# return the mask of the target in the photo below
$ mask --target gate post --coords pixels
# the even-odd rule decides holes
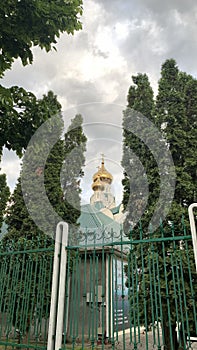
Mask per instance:
[[[68,224],[64,222],[59,222],[56,229],[55,246],[54,256],[53,273],[52,283],[51,302],[49,322],[48,337],[47,350],[55,350],[61,349],[62,341],[63,322],[64,312],[64,304],[65,288],[66,270],[67,252],[65,248],[68,242]]]
[[[193,209],[196,208],[197,208],[197,203],[194,203],[190,205],[188,210],[189,214],[190,225],[191,229],[193,245],[195,261],[196,267],[196,272],[197,270],[197,239],[196,228],[194,214]]]

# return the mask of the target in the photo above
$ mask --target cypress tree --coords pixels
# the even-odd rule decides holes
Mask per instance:
[[[64,194],[64,200],[66,208],[65,220],[70,224],[70,228],[72,228],[74,234],[78,225],[77,221],[80,215],[80,204],[81,206],[80,195],[81,191],[80,186],[80,180],[83,175],[83,168],[85,161],[84,155],[86,148],[86,143],[87,139],[83,132],[82,126],[83,120],[81,115],[76,115],[71,121],[71,123],[65,135],[64,140],[64,152],[65,158],[64,163],[62,168],[61,179],[62,186]]]
[[[169,147],[169,149],[172,155],[176,173],[176,184],[173,204],[169,213],[167,220],[173,220],[175,225],[179,225],[183,213],[187,216],[187,207],[196,200],[196,190],[197,186],[196,171],[197,139],[196,113],[197,89],[197,80],[191,76],[178,70],[175,60],[171,59],[165,62],[162,66],[161,73],[161,78],[159,81],[158,95],[156,101],[156,121],[159,128],[161,128]]]
[[[136,79],[132,80],[136,85],[129,87],[128,106],[134,109],[133,113],[141,113],[153,123],[165,137],[167,149],[171,152],[176,172],[176,181],[174,197],[169,211],[162,225],[154,233],[148,230],[151,217],[156,207],[159,194],[160,181],[158,168],[153,156],[143,143],[130,132],[126,132],[128,128],[132,131],[129,112],[125,111],[123,120],[124,136],[124,143],[123,164],[126,174],[130,163],[134,166],[135,157],[131,155],[133,151],[142,164],[144,171],[141,176],[146,176],[149,188],[147,206],[141,218],[141,227],[139,231],[135,226],[130,235],[132,239],[155,238],[154,244],[137,244],[132,249],[130,259],[131,263],[126,270],[128,277],[128,286],[132,283],[132,278],[137,278],[139,289],[132,292],[131,301],[135,307],[135,300],[138,300],[138,319],[146,326],[152,322],[161,320],[163,327],[163,333],[165,345],[165,350],[175,350],[179,349],[175,329],[178,321],[180,347],[186,344],[187,332],[195,332],[196,322],[194,315],[197,307],[194,296],[197,292],[196,287],[197,283],[194,263],[193,248],[190,242],[183,241],[176,245],[169,241],[164,244],[156,242],[156,237],[163,237],[182,236],[186,234],[188,225],[187,212],[188,206],[196,200],[196,192],[197,188],[196,175],[197,137],[196,110],[197,102],[197,80],[191,76],[179,70],[174,60],[170,59],[163,64],[161,70],[161,78],[159,82],[158,94],[154,102],[148,90],[147,79],[144,83],[144,90]],[[124,205],[128,203],[128,176],[124,177],[123,183],[125,191],[123,201]],[[125,227],[128,231],[130,221],[136,223],[132,218],[131,204],[126,208],[128,213]],[[151,276],[151,268],[156,262],[157,256],[157,280],[153,280]],[[138,278],[131,274],[134,272],[131,267],[134,263],[132,259],[135,259],[138,273]],[[184,298],[184,312],[177,307],[177,299],[181,303]],[[175,282],[173,274],[175,270],[179,280]],[[138,192],[140,182],[134,178]],[[189,259],[191,263],[191,270],[188,270],[188,263]],[[182,217],[185,213],[185,223],[183,226]],[[173,263],[176,259],[177,266],[176,271]],[[142,75],[138,74],[138,78],[143,82]],[[154,293],[153,288],[160,293]],[[178,275],[182,270],[182,277]],[[148,103],[147,96],[151,99]],[[180,294],[177,298],[176,291]],[[148,129],[143,132],[149,133]],[[142,235],[142,228],[145,234]],[[166,172],[165,165],[163,171]],[[130,181],[134,181],[131,176]],[[161,153],[161,162],[163,156]]]
[[[127,214],[124,224],[125,232],[129,230],[131,226],[137,224],[140,218],[143,225],[143,227],[147,226],[155,207],[153,204],[154,200],[158,195],[159,180],[157,164],[149,148],[136,134],[132,133],[133,125],[133,117],[135,114],[135,121],[139,120],[139,125],[135,125],[135,129],[139,130],[141,127],[140,119],[142,115],[150,121],[154,123],[154,105],[153,92],[146,74],[139,74],[136,76],[132,76],[133,84],[129,89],[127,98],[128,102],[127,108],[124,112],[123,117],[123,137],[124,137],[122,165],[124,169],[123,190],[123,204]],[[143,133],[146,139],[151,137],[151,130],[145,126]]]
[[[83,176],[83,172],[81,168],[84,164],[84,154],[86,138],[82,129],[82,116],[76,116],[73,120],[63,140],[62,138],[63,124],[60,109],[60,105],[53,94],[51,92],[49,98],[45,98],[46,108],[46,113],[50,110],[52,114],[57,113],[58,123],[56,126],[57,135],[53,135],[53,119],[43,130],[43,139],[41,139],[39,144],[34,143],[29,146],[28,153],[28,159],[31,164],[25,165],[25,178],[23,174],[23,182],[27,180],[27,187],[28,191],[24,193],[24,184],[21,186],[21,178],[19,178],[15,189],[10,199],[10,204],[7,210],[6,222],[8,226],[8,233],[3,239],[1,249],[4,245],[5,250],[26,250],[25,259],[35,259],[34,265],[36,266],[36,254],[28,254],[28,249],[43,247],[53,247],[53,242],[52,238],[57,224],[56,220],[59,218],[66,221],[76,229],[78,216],[80,215],[80,191],[78,179]],[[48,276],[45,282],[48,286],[51,282],[50,265],[50,254],[46,252],[45,261],[45,267],[46,271],[42,272],[35,272],[33,268],[31,283],[36,282],[36,288],[29,286],[33,293],[26,304],[26,310],[28,314],[23,330],[28,334],[30,327],[32,307],[32,303],[36,302],[35,293],[35,288],[38,289],[41,282],[37,276],[41,275],[44,273]],[[24,317],[24,311],[22,311],[22,306],[26,297],[26,293],[25,288],[22,292],[20,286],[21,280],[16,287],[17,295],[16,302],[13,306],[16,311],[12,316],[12,321],[14,326],[20,329],[21,321]],[[45,150],[49,147],[44,137],[44,134],[48,135],[51,132],[50,136],[56,138],[58,133],[59,138],[50,151],[46,160],[45,166],[43,168],[43,158]],[[43,180],[47,198],[54,211],[57,215],[51,218],[48,214],[47,204],[42,202],[43,197],[39,195],[43,184]],[[43,300],[44,304],[42,317],[46,319],[49,315],[49,306],[48,302],[50,295],[43,293]],[[33,213],[33,220],[25,205],[31,203],[31,213]],[[72,201],[74,197],[74,202],[68,200],[67,193],[72,193]],[[71,155],[70,161],[66,155],[73,151],[75,156]],[[75,154],[76,146],[80,153]],[[24,201],[24,196],[29,196],[29,198]],[[41,228],[45,225],[44,234]],[[15,273],[14,267],[10,273]],[[24,163],[21,170],[24,171]],[[32,183],[37,185],[32,187]]]

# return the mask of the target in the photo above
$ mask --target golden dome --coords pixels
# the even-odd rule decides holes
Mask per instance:
[[[93,179],[94,183],[101,179],[102,181],[102,178],[109,180],[111,184],[113,177],[105,168],[104,163],[104,159],[102,156],[102,162],[100,167],[99,167],[97,172],[93,175]]]
[[[99,188],[99,186],[101,190],[103,188],[103,184],[100,182],[100,178],[98,176],[98,178],[94,183],[93,181],[92,187],[93,191],[96,187]]]

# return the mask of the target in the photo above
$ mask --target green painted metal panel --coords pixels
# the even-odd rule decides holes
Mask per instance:
[[[83,236],[77,246],[73,245],[67,247],[68,253],[72,256],[77,251],[70,269],[70,291],[67,295],[66,307],[69,317],[68,327],[64,328],[64,340],[61,349],[98,349],[155,349],[162,350],[197,349],[197,300],[197,279],[191,237],[182,226],[183,230],[175,233],[172,225],[167,233],[161,226],[157,233],[144,233],[139,227],[139,235],[133,239],[132,231],[126,241],[122,233],[114,240],[115,233],[104,233],[107,237],[98,243],[98,237],[93,237],[91,242]]]
[[[180,231],[176,233],[172,225],[167,233],[162,226],[156,233],[144,233],[140,227],[138,234],[130,232],[129,238],[121,231],[119,233],[104,231],[100,237],[91,234],[91,240],[88,232],[79,235],[74,246],[70,243],[67,247],[67,269],[65,285],[64,316],[64,325],[62,331],[62,349],[141,349],[145,350],[152,349],[164,350],[197,349],[197,319],[197,280],[191,236],[183,225]],[[0,247],[0,349],[46,349],[49,317],[54,247],[41,239],[36,242],[24,242]]]
[[[46,349],[47,343],[48,321],[50,306],[52,270],[54,249],[52,240],[49,247],[49,239],[38,238],[32,242],[21,239],[17,244],[13,242],[0,242],[0,272],[1,276],[0,283],[0,349]]]

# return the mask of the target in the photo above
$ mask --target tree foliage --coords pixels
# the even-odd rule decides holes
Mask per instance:
[[[138,76],[131,76],[134,84],[130,87],[127,99],[128,101],[128,109],[124,111],[123,120],[123,135],[124,139],[122,164],[125,172],[123,182],[123,203],[124,207],[127,211],[127,217],[124,223],[124,228],[127,233],[130,227],[137,223],[144,211],[146,216],[146,223],[150,218],[150,216],[153,211],[153,202],[158,193],[158,188],[159,180],[157,164],[150,150],[143,140],[139,138],[136,134],[132,133],[133,125],[133,119],[134,113],[138,121],[135,127],[136,130],[141,128],[140,119],[141,114],[151,121],[154,121],[153,111],[154,113],[154,107],[153,92],[146,74],[138,74]],[[146,127],[143,131],[144,138],[151,139],[151,129]],[[148,200],[148,210],[145,210],[147,200]],[[149,188],[146,188],[146,184],[148,181]],[[149,189],[149,197],[147,198],[147,192]]]
[[[197,96],[197,80],[191,76],[183,72],[179,71],[175,61],[172,59],[167,61],[162,65],[161,74],[161,78],[159,81],[159,86],[158,95],[156,101],[156,123],[159,128],[163,129],[163,133],[169,146],[169,149],[172,155],[176,173],[176,184],[173,205],[167,219],[173,220],[174,222],[179,221],[183,213],[187,214],[187,207],[196,200],[197,186],[196,160],[197,152],[197,110],[196,106]]]
[[[73,34],[75,30],[81,29],[81,24],[79,17],[82,13],[82,0],[76,0],[69,1],[61,0],[55,0],[51,1],[45,0],[40,0],[36,1],[32,0],[10,0],[6,1],[2,1],[0,7],[0,25],[1,29],[0,40],[0,76],[2,76],[5,70],[11,68],[14,59],[20,58],[24,66],[25,65],[33,62],[33,57],[32,46],[38,46],[47,51],[51,50],[57,42],[57,39],[60,35],[60,33],[65,32]]]
[[[4,145],[7,149],[16,151],[17,155],[21,157],[24,153],[31,138],[39,127],[47,120],[56,113],[60,112],[61,106],[52,91],[50,91],[40,99],[37,99],[34,94],[16,86],[7,89],[1,86],[0,87],[0,160],[1,158],[2,152]],[[3,211],[6,205],[2,203],[1,214],[3,217]],[[1,181],[5,181],[3,177]]]
[[[60,111],[60,105],[57,101],[52,91],[50,91],[40,99],[37,99],[33,93],[25,91],[24,89],[16,86],[14,86],[8,89],[0,86],[0,96],[1,94],[0,103],[0,152],[2,153],[3,146],[16,152],[18,156],[22,156],[31,138],[40,125],[57,112],[57,107]]]
[[[76,223],[80,215],[80,206],[81,208],[80,195],[81,191],[80,184],[80,180],[83,175],[83,169],[85,162],[85,158],[84,154],[86,150],[86,144],[87,138],[83,132],[82,125],[83,120],[81,115],[76,115],[72,120],[67,132],[65,133],[64,142],[64,150],[65,158],[62,170],[61,176],[61,180],[64,193],[64,198],[65,204],[67,208],[67,215],[65,219],[69,224]]]
[[[61,106],[57,100],[56,96],[51,92],[50,92],[35,104],[34,116],[31,120],[38,118],[39,123],[40,125],[40,119],[44,122],[56,114],[59,121],[59,130],[57,127],[56,129],[59,136],[59,140],[49,152],[45,167],[43,164],[44,151],[48,145],[48,140],[44,135],[40,135],[40,142],[34,142],[33,145],[29,145],[28,150],[29,152],[28,163],[25,168],[23,162],[22,165],[21,173],[25,172],[23,178],[25,182],[26,178],[29,185],[24,188],[29,190],[28,193],[22,193],[21,178],[19,178],[15,189],[10,199],[10,204],[7,211],[6,221],[8,225],[8,234],[6,239],[11,236],[16,239],[22,236],[33,238],[34,234],[37,235],[39,230],[28,212],[26,205],[28,201],[26,197],[30,196],[29,201],[34,203],[36,203],[37,208],[39,208],[39,203],[42,181],[44,181],[45,188],[50,201],[58,212],[61,205],[63,195],[59,181],[59,175],[64,157],[63,152],[63,145],[60,139],[63,127],[63,123],[61,113]],[[53,129],[49,130],[51,126],[50,121],[44,129],[48,136],[53,133]],[[31,128],[29,132],[36,131],[36,124],[30,123]],[[43,203],[42,211],[44,215],[44,208],[45,204]],[[40,209],[38,217],[43,215]],[[26,199],[26,204],[24,201],[23,195]],[[25,125],[25,115],[24,117],[24,127]],[[24,139],[26,140],[26,135]]]
[[[171,153],[176,171],[176,181],[174,197],[169,211],[161,227],[152,232],[149,226],[152,215],[156,208],[160,190],[160,172],[153,156],[145,143],[133,134],[130,115],[127,109],[124,113],[123,123],[124,135],[124,150],[122,163],[125,171],[125,176],[123,180],[124,192],[123,202],[127,213],[125,224],[127,232],[132,223],[136,225],[129,234],[132,240],[141,240],[141,243],[134,246],[131,253],[129,265],[127,269],[128,284],[132,283],[133,279],[136,279],[137,290],[131,296],[131,302],[135,311],[135,299],[138,306],[138,316],[141,323],[147,327],[151,323],[160,321],[162,325],[165,345],[165,350],[177,350],[178,346],[175,331],[178,322],[178,327],[180,346],[186,346],[186,339],[188,334],[195,333],[196,327],[195,312],[197,305],[194,296],[196,292],[196,275],[193,252],[192,242],[181,241],[181,237],[186,235],[186,230],[189,226],[187,210],[189,205],[196,200],[197,186],[196,160],[197,154],[197,93],[197,80],[186,73],[180,71],[174,59],[169,59],[161,66],[161,77],[158,84],[158,94],[154,100],[152,90],[146,75],[140,74],[132,79],[134,84],[130,87],[128,97],[128,107],[132,109],[132,113],[141,113],[153,123],[164,137],[166,141],[166,146]],[[145,210],[143,204],[145,200],[140,181],[135,170],[137,161],[142,164],[141,177],[147,176],[148,190],[148,198]],[[143,206],[138,218],[135,209],[138,203]],[[173,236],[180,236],[180,243],[175,245],[175,241],[170,240]],[[169,237],[169,241],[158,243],[157,238]],[[162,171],[166,171],[162,152],[159,157],[164,166]],[[151,130],[145,129],[144,133],[151,137]],[[135,190],[133,195],[130,185],[133,181]],[[152,243],[143,243],[143,239],[151,239]],[[140,231],[137,226],[141,214]],[[184,309],[181,307],[183,298],[185,300]],[[182,218],[185,214],[185,223],[183,227]]]
[[[36,1],[32,0],[10,0],[6,1],[2,1],[0,5],[0,25],[1,29],[0,38],[0,77],[2,77],[7,69],[10,69],[15,59],[20,58],[24,66],[33,62],[33,53],[32,48],[36,46],[46,50],[47,52],[54,48],[60,33],[66,32],[73,35],[75,31],[81,29],[81,23],[79,18],[82,14],[82,0],[73,0],[69,1],[61,0],[56,1],[40,0]],[[41,100],[39,100],[30,92],[25,91],[22,87],[14,86],[10,88],[6,88],[0,85],[0,158],[1,158],[3,146],[16,151],[17,155],[21,157],[30,139],[39,126],[48,118],[54,113],[53,105],[48,109],[47,100],[54,97],[50,93]]]
[[[32,321],[32,307],[33,311],[38,303],[33,298],[39,290],[41,281],[36,275],[34,268],[37,263],[37,254],[28,253],[28,249],[36,249],[39,242],[39,248],[46,247],[46,248],[53,247],[53,241],[54,233],[57,223],[56,218],[60,217],[69,223],[72,231],[72,227],[77,227],[77,220],[80,214],[80,189],[78,181],[83,175],[84,155],[86,139],[82,129],[82,117],[78,115],[73,119],[69,128],[62,140],[63,123],[61,114],[59,110],[60,106],[54,96],[48,102],[48,108],[55,110],[58,114],[59,122],[56,128],[59,138],[49,153],[44,168],[43,165],[43,155],[47,146],[47,139],[43,137],[40,144],[33,144],[30,150],[30,163],[25,170],[26,172],[24,181],[29,181],[29,191],[24,193],[24,184],[22,189],[20,177],[10,201],[10,204],[8,208],[6,222],[8,226],[8,232],[2,241],[2,245],[17,250],[17,246],[22,250],[27,251],[23,256],[20,267],[24,266],[24,259],[27,264],[30,258],[32,266],[32,281],[34,288],[34,292],[28,302],[26,299],[26,291],[21,291],[20,280],[16,287],[17,292],[16,304],[13,309],[22,311],[12,315],[12,321],[15,327],[19,327],[23,323],[23,327],[22,332],[28,332]],[[45,293],[50,293],[51,273],[51,254],[46,253],[44,270],[39,272],[48,276],[44,282],[49,287]],[[47,203],[42,202],[43,197],[40,195],[43,180],[47,197],[57,216],[49,217],[47,209]],[[41,318],[47,318],[49,313],[48,296],[43,292],[43,301],[44,301]],[[53,124],[47,123],[46,127],[42,131],[47,135],[53,137],[54,131]],[[26,206],[29,202],[31,204],[35,221],[32,218]],[[26,302],[26,325],[20,320],[24,320],[24,311],[21,306]],[[46,225],[44,234],[41,229],[43,225]],[[13,266],[11,273],[15,274],[15,267]],[[32,187],[32,183],[37,185]],[[28,203],[27,196],[30,197]],[[42,220],[42,225],[38,225]],[[21,303],[18,307],[17,303]],[[22,172],[24,169],[22,165]]]
[[[187,214],[187,207],[196,200],[197,182],[196,164],[197,144],[196,132],[197,126],[196,117],[197,113],[196,109],[197,91],[197,80],[191,76],[179,70],[174,59],[169,59],[162,65],[161,74],[161,78],[159,81],[158,95],[154,101],[151,87],[146,75],[140,74],[136,77],[132,77],[134,84],[129,88],[128,101],[128,106],[133,111],[140,112],[156,126],[166,140],[166,144],[172,156],[175,167],[176,175],[176,182],[174,198],[171,208],[166,221],[173,220],[175,225],[180,221],[182,214]],[[144,228],[147,229],[159,195],[160,175],[155,160],[147,146],[144,142],[128,131],[132,129],[130,122],[130,114],[125,111],[123,120],[124,140],[124,150],[122,163],[124,168],[126,173],[123,181],[124,191],[123,203],[126,209],[129,198],[129,189],[130,183],[136,180],[129,178],[129,171],[125,170],[129,167],[129,163],[133,165],[131,156],[129,162],[126,156],[128,150],[132,151],[142,164],[147,178],[149,189],[149,193],[148,204],[141,219]],[[128,209],[132,211],[132,202]],[[149,133],[149,130],[145,130],[144,133]],[[128,219],[131,212],[128,211]]]
[[[43,131],[43,135],[38,134],[39,144],[35,142],[28,147],[28,157],[22,165],[23,190],[21,184],[21,179],[19,178],[16,188],[10,200],[10,204],[7,211],[6,223],[8,224],[8,234],[6,239],[11,236],[15,239],[22,236],[32,238],[42,231],[39,227],[45,226],[45,234],[48,229],[48,235],[53,236],[59,218],[71,224],[76,225],[80,212],[80,178],[84,175],[82,170],[85,161],[84,154],[86,147],[86,138],[82,129],[82,118],[79,114],[73,119],[70,126],[63,139],[61,139],[61,135],[63,131],[63,123],[61,113],[57,117],[59,120],[59,126],[55,125],[57,135],[54,135],[54,129],[52,123],[47,123]],[[44,198],[48,198],[50,204],[54,211],[57,215],[52,216],[48,211],[46,202],[42,202]],[[55,137],[55,145],[50,150],[50,143],[47,145],[49,137]],[[50,102],[54,113],[55,97],[48,102],[50,106]],[[59,102],[56,105],[56,112],[59,113]],[[45,164],[45,158],[46,149],[48,154]],[[41,191],[46,192],[43,197]],[[43,221],[43,225],[36,224]],[[28,209],[30,204],[30,212],[29,214]],[[30,213],[33,215],[33,221]],[[58,135],[59,139],[56,141]]]

